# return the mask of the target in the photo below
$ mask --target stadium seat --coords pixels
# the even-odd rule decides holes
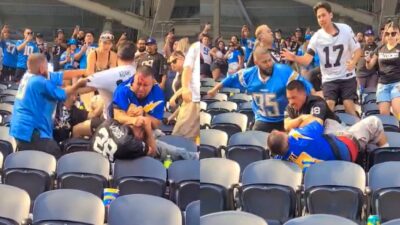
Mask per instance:
[[[0,92],[5,90],[8,89],[7,84],[1,83],[0,84]]]
[[[363,104],[362,109],[364,117],[371,115],[379,114],[380,112],[377,104],[375,103],[369,103],[364,105]]]
[[[222,158],[209,158],[205,159],[200,159],[200,189],[201,211],[201,215],[203,215],[215,212],[234,209],[234,196],[233,191],[234,187],[238,185],[240,174],[240,168],[239,164],[231,160]]]
[[[162,136],[157,139],[158,140],[169,144],[175,146],[183,148],[190,152],[197,152],[197,147],[195,143],[192,139],[189,139],[181,136],[169,135],[165,135],[167,136]]]
[[[357,117],[353,115],[346,113],[336,113],[336,114],[342,122],[343,123],[347,126],[351,126],[358,122],[359,121],[361,120]]]
[[[0,103],[0,116],[1,120],[0,120],[2,125],[4,125],[3,121],[5,121],[9,120],[8,118],[12,115],[13,107],[13,105],[12,104],[4,103]]]
[[[200,101],[200,111],[206,111],[207,109],[207,103],[203,101]]]
[[[170,190],[170,199],[175,202],[178,207],[183,211],[189,203],[194,201],[199,200],[200,178],[200,164],[199,160],[180,160],[172,163],[168,170],[168,178]]]
[[[109,161],[105,157],[98,153],[94,152],[74,152],[63,156],[58,160],[57,165],[57,187],[61,189],[76,189],[89,192],[101,198],[102,198],[103,190],[104,188],[108,187],[109,176],[110,172],[110,166]]]
[[[221,101],[227,101],[227,95],[222,93],[218,93],[213,97],[204,96],[202,99],[202,101],[207,102],[205,103],[210,104],[214,102]]]
[[[0,151],[2,154],[4,158],[8,156],[10,154],[16,151],[16,142],[14,138],[9,135],[9,127],[0,127]]]
[[[400,200],[400,175],[398,171],[400,171],[400,162],[385,162],[373,166],[369,171],[368,175],[368,179],[369,187],[372,192],[371,197],[372,214],[380,216],[381,222],[384,222],[395,219],[400,219],[400,208],[398,207]]]
[[[400,161],[400,133],[394,132],[385,132],[390,147],[388,147],[376,148],[369,152],[368,153],[368,162],[369,168],[377,164],[390,161]]]
[[[0,96],[16,96],[18,92],[17,90],[13,89],[6,89],[8,90],[4,90],[0,92]]]
[[[185,225],[200,225],[200,200],[196,200],[198,201],[191,202],[191,203],[187,205],[185,212]]]
[[[145,156],[147,157],[142,157],[132,160],[115,160],[114,175],[113,177],[114,181],[114,187],[118,188],[120,195],[137,194],[146,194],[160,196],[164,196],[167,176],[166,170],[161,162],[153,158]]]
[[[236,94],[235,94],[229,97],[228,100],[234,102],[238,104],[238,105],[242,103],[249,102],[252,100],[252,96],[247,94],[242,93],[238,93]]]
[[[200,114],[200,129],[205,129],[210,128],[211,124],[211,122],[212,116],[208,113],[201,111]]]
[[[60,145],[64,154],[82,151],[91,151],[90,147],[91,141],[92,140],[80,138],[71,138],[66,140]]]
[[[174,127],[174,125],[170,125],[162,123],[161,124],[158,128],[160,130],[166,135],[171,135],[173,131]]]
[[[182,217],[181,212],[177,206],[170,201],[159,197],[142,194],[133,194],[119,197],[111,203],[109,210],[108,217],[108,225],[131,225],[135,224],[142,225],[182,225]]]
[[[365,189],[366,181],[365,173],[362,167],[354,163],[343,161],[325,161],[311,166],[307,170],[304,177],[305,195],[305,204],[307,212],[311,214],[329,214],[341,216],[356,221],[360,221],[364,199],[363,197]]]
[[[2,179],[3,183],[18,187],[27,191],[31,199],[32,203],[36,198],[41,193],[52,189],[56,168],[56,159],[51,155],[44,152],[38,151],[19,151],[21,152],[16,152],[9,155],[5,158],[4,167],[2,175]]]
[[[4,96],[2,97],[1,98],[1,103],[4,103],[13,105],[15,101],[15,96]]]
[[[296,201],[297,197],[297,192],[301,189],[302,175],[302,171],[296,164],[276,159],[271,159],[255,162],[247,166],[242,175],[242,185],[239,192],[242,210],[259,216],[266,220],[271,225],[275,224],[279,225],[296,216],[297,205]],[[267,202],[270,202],[274,204],[264,204]]]
[[[385,132],[385,134],[387,138],[388,142],[391,147],[400,147],[400,133],[396,132]]]
[[[381,121],[384,127],[385,131],[394,132],[400,132],[399,125],[399,120],[395,117],[390,115],[386,115],[376,114],[378,115],[373,115],[377,117],[381,120]]]
[[[387,222],[380,224],[383,225],[400,225],[400,219],[394,219],[396,220],[391,220]]]
[[[370,93],[366,95],[363,98],[362,104],[364,105],[370,103],[376,103],[376,94],[374,93]]]
[[[249,102],[245,102],[240,104],[238,110],[238,112],[246,115],[248,119],[248,123],[247,125],[248,129],[251,129],[255,121],[255,118],[254,113],[252,109],[252,103],[251,101]]]
[[[233,112],[237,110],[237,104],[233,102],[227,101],[223,101],[221,102],[214,102],[208,105],[206,112],[210,114],[212,116],[214,116],[222,113]]]
[[[284,224],[285,225],[357,225],[357,223],[342,217],[333,215],[320,214],[318,215],[309,215],[293,219]]]
[[[200,158],[222,157],[222,150],[225,149],[228,141],[228,136],[224,131],[213,129],[205,129],[207,130],[202,129],[201,131],[200,129],[200,147],[199,145],[200,153]]]
[[[336,105],[334,108],[334,112],[337,113],[345,113],[345,109],[343,105]]]
[[[0,192],[2,196],[0,199],[0,224],[5,225],[28,224],[28,219],[31,201],[27,192],[19,188],[10,185],[0,184]]]
[[[231,112],[233,113],[224,113],[217,115],[212,119],[211,126],[212,129],[216,129],[224,131],[228,134],[228,137],[230,137],[234,134],[240,132],[246,131],[247,123],[247,116],[243,114],[239,113],[235,113]]]
[[[202,88],[203,87],[214,87],[216,82],[211,78],[201,78],[200,80]]]
[[[363,94],[377,93],[376,92],[376,87],[372,88],[367,88],[363,89]]]
[[[48,225],[81,224],[104,225],[105,208],[100,198],[90,193],[78,190],[64,189],[60,190],[54,190],[43,193],[38,196],[34,204],[33,211],[33,223],[36,225]]]
[[[208,91],[209,91],[213,88],[210,86],[204,86],[200,87],[200,92],[201,96],[203,96],[207,95]]]
[[[239,163],[242,172],[247,166],[253,162],[265,159],[270,158],[269,152],[266,148],[267,139],[268,137],[268,133],[260,131],[247,131],[245,132],[237,133],[231,136],[229,140],[226,152],[226,158],[233,160]]]
[[[223,88],[218,92],[226,94],[229,96],[240,93],[240,89],[236,88],[231,88],[225,87]]]
[[[253,214],[247,213],[248,212],[232,211],[225,211],[227,212],[223,212],[213,213],[208,215],[202,216],[200,218],[201,225],[268,225],[263,219]]]

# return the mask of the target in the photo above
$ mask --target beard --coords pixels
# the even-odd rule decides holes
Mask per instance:
[[[265,69],[263,69],[259,68],[261,74],[265,76],[271,76],[273,71],[273,67]]]
[[[145,47],[143,48],[138,48],[138,51],[142,53],[143,52],[145,52],[146,48]]]

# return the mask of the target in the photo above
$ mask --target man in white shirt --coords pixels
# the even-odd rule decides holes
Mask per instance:
[[[117,58],[118,56],[118,67],[113,68],[99,72],[94,74],[88,78],[88,87],[80,93],[84,93],[93,91],[97,89],[99,91],[99,95],[104,102],[103,113],[102,117],[96,117],[78,124],[73,128],[73,137],[78,137],[91,136],[99,125],[106,119],[110,118],[110,105],[112,104],[112,100],[113,94],[117,86],[121,83],[129,79],[135,74],[136,70],[134,63],[135,52],[136,50],[134,43],[127,41],[129,42],[125,42],[118,47]]]
[[[315,54],[319,55],[322,78],[322,88],[324,96],[330,109],[333,110],[338,99],[342,98],[346,112],[357,116],[354,101],[357,100],[357,84],[355,76],[355,67],[362,54],[360,45],[355,38],[352,30],[347,24],[335,23],[332,22],[333,15],[330,4],[321,1],[314,6],[314,12],[321,27],[312,37],[308,46],[307,53],[302,56],[297,56],[293,53],[285,49],[280,53],[286,60],[293,61],[302,65],[309,65]]]
[[[200,130],[200,95],[200,42],[194,42],[189,49],[184,62],[182,76],[182,94],[183,102],[180,109],[174,129],[172,134],[189,138],[195,139],[199,136]]]

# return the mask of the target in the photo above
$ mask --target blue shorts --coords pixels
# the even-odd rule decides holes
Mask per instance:
[[[378,83],[376,97],[377,95],[377,102],[390,102],[395,98],[400,97],[400,82],[395,82],[397,83],[385,84]]]

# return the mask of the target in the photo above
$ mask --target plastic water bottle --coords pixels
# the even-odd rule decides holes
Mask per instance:
[[[380,224],[380,219],[378,215],[371,215],[368,217],[367,224],[368,225],[380,225],[381,223]]]
[[[163,162],[165,168],[168,169],[172,163],[172,160],[170,155],[167,155],[166,159],[164,160],[164,164]]]

